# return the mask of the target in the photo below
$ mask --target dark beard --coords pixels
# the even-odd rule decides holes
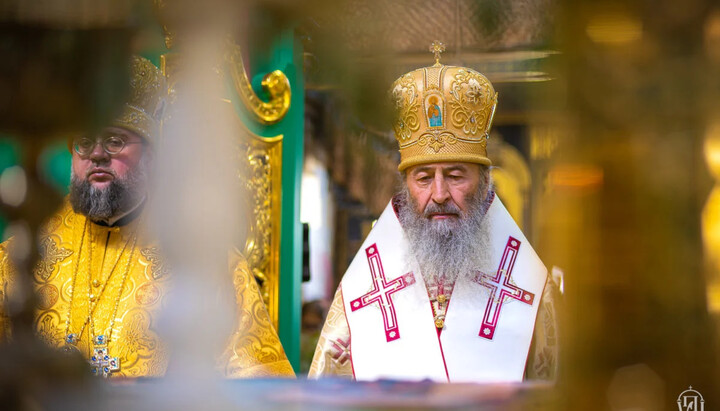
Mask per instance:
[[[490,223],[484,219],[488,204],[486,202],[488,191],[483,187],[467,199],[468,209],[465,213],[453,204],[438,205],[431,201],[421,213],[416,212],[417,207],[405,184],[403,188],[396,198],[396,203],[399,209],[399,219],[409,243],[409,253],[414,257],[427,284],[433,284],[441,278],[447,284],[453,284],[459,277],[469,277],[479,270],[486,269],[485,265],[490,264]],[[457,213],[459,218],[436,221],[428,218],[431,212],[444,212]]]
[[[132,209],[141,201],[142,197],[144,181],[144,171],[141,164],[137,172],[129,173],[125,179],[114,178],[107,187],[100,189],[93,187],[87,179],[80,180],[74,173],[71,178],[70,193],[69,199],[74,211],[84,215],[93,221],[106,221]]]

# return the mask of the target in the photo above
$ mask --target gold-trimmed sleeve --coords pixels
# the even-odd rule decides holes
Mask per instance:
[[[556,307],[558,291],[550,276],[548,278],[543,294],[535,324],[535,328],[531,347],[526,368],[526,375],[527,379],[536,380],[555,381],[557,378],[559,353],[557,311]]]
[[[321,332],[308,376],[309,379],[316,379],[326,377],[340,377],[354,379],[352,359],[350,331],[345,314],[344,304],[341,289],[338,287]]]

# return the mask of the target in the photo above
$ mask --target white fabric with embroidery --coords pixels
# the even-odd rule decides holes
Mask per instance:
[[[476,281],[458,280],[451,297],[443,330],[438,339],[429,297],[421,273],[407,274],[406,252],[408,245],[392,205],[388,205],[368,236],[346,272],[341,285],[346,315],[352,340],[351,349],[354,376],[358,380],[372,380],[383,378],[461,382],[503,382],[522,381],[539,305],[547,277],[547,270],[499,199],[495,197],[487,211],[491,226],[492,262],[493,272],[485,273],[487,283],[493,277],[502,278],[501,268],[510,273],[510,279],[505,288],[512,296],[505,296],[502,304],[493,304],[500,309],[495,322],[488,306],[492,287]],[[495,297],[498,302],[500,291],[496,285]]]

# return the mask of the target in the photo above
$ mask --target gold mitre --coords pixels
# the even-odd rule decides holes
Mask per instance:
[[[478,72],[469,68],[443,65],[439,61],[439,54],[445,49],[442,43],[434,41],[429,50],[435,52],[435,65],[414,70],[402,76],[393,83],[391,92],[396,110],[394,129],[401,156],[400,171],[419,164],[442,162],[467,162],[492,165],[487,155],[486,145],[497,103],[497,94],[488,79]]]
[[[165,79],[161,71],[150,61],[140,56],[133,56],[131,64],[130,92],[128,100],[124,106],[121,115],[112,122],[113,126],[121,127],[131,131],[151,142],[157,142],[160,132],[160,124],[165,105],[166,87]]]

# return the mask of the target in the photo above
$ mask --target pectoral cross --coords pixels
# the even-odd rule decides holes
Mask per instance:
[[[434,53],[435,59],[435,65],[440,65],[440,54],[445,51],[445,45],[441,42],[437,40],[435,40],[430,46],[429,51],[433,53]]]
[[[98,335],[93,340],[93,354],[90,359],[91,371],[93,375],[107,378],[114,372],[120,371],[120,362],[118,357],[109,357],[107,345],[108,342],[104,335]]]

